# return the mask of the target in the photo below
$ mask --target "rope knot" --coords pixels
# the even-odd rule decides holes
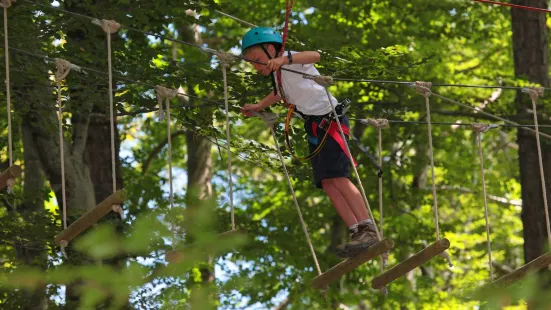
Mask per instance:
[[[124,215],[122,207],[119,205],[113,205],[112,207],[112,211],[117,213],[119,214],[121,219],[125,218],[124,217]]]
[[[235,59],[235,58],[232,54],[224,52],[225,51],[220,50],[215,53],[218,58],[219,58],[221,65],[225,67],[225,68],[229,68],[231,64]]]
[[[318,75],[314,76],[310,75],[303,75],[303,78],[312,80],[322,86],[327,87],[333,84],[333,78],[329,76]]]
[[[7,186],[7,191],[9,194],[13,193],[13,189],[15,185],[15,179],[11,178],[9,179],[8,179],[6,184]]]
[[[73,64],[66,60],[57,58],[56,61],[56,66],[57,70],[55,74],[56,81],[59,83],[60,82],[67,77],[71,70],[79,71],[82,69],[78,66]]]
[[[64,240],[63,239],[60,243],[60,245],[61,251],[64,257],[67,258],[68,258],[65,250],[68,245],[68,241]]]
[[[121,26],[120,24],[113,20],[109,20],[101,19],[103,20],[95,19],[91,21],[93,22],[92,23],[97,25],[101,27],[104,31],[104,32],[112,34],[118,32]]]
[[[376,128],[385,128],[389,126],[389,123],[387,119],[373,119],[369,118],[368,120],[367,118],[367,123],[372,126]]]
[[[445,251],[439,254],[439,256],[447,260],[449,267],[453,267],[453,266],[450,255],[449,254],[447,250],[445,250]]]
[[[473,123],[472,122],[471,127],[475,132],[479,133],[483,133],[489,130],[491,127],[490,125],[481,123]]]
[[[420,94],[424,95],[426,97],[430,96],[432,92],[431,91],[432,84],[433,83],[429,82],[416,81],[412,86],[416,88],[416,91]]]
[[[169,100],[172,99],[177,96],[179,90],[175,89],[171,89],[158,85],[156,87],[157,99],[159,107],[159,119],[163,121],[165,117],[165,113],[163,109],[163,99]]]
[[[12,3],[12,2],[16,2],[16,0],[1,0],[0,3],[0,7],[7,8],[11,7]]]
[[[523,87],[522,92],[529,94],[531,99],[534,100],[536,100],[544,95],[544,88],[540,87],[531,87],[529,88],[524,88]]]

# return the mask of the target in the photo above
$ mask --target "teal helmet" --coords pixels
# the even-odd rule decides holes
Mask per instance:
[[[242,51],[245,51],[246,49],[256,45],[267,43],[272,43],[277,44],[281,46],[283,42],[282,38],[274,29],[266,27],[255,27],[248,31],[244,36],[242,40]]]

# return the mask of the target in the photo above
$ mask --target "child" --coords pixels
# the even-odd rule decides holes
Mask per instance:
[[[251,62],[257,71],[266,76],[271,75],[275,91],[268,95],[257,104],[247,104],[243,106],[242,111],[246,116],[252,116],[252,112],[258,112],[274,104],[282,99],[276,87],[282,88],[288,102],[296,106],[296,109],[305,121],[304,127],[308,135],[309,148],[312,153],[326,133],[320,124],[332,119],[332,109],[324,87],[311,80],[303,78],[300,74],[281,70],[281,86],[274,76],[280,68],[284,67],[311,75],[320,75],[313,64],[320,60],[320,54],[314,51],[296,52],[289,51],[281,57],[276,57],[279,53],[282,46],[282,37],[271,28],[256,27],[246,33],[242,41],[242,51],[244,57]],[[324,146],[311,160],[316,187],[324,190],[331,200],[338,213],[348,226],[350,242],[337,247],[337,254],[341,257],[350,257],[369,247],[378,241],[375,225],[369,217],[361,194],[350,180],[350,157],[346,155],[343,142],[335,120],[329,128],[329,135]],[[342,115],[339,119],[343,127],[343,131],[348,135],[348,119]],[[336,99],[332,96],[332,101],[338,114],[342,110],[342,105],[338,104]],[[258,64],[254,62],[266,63],[267,65]]]

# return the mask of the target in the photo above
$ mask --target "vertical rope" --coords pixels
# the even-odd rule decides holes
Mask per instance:
[[[104,20],[100,21],[96,19],[91,22],[97,25],[101,26],[106,34],[107,38],[108,62],[109,90],[110,114],[111,147],[111,157],[112,179],[113,193],[115,193],[117,188],[116,181],[116,164],[115,141],[115,127],[114,123],[115,119],[114,113],[113,86],[112,59],[111,34],[116,33],[120,28],[120,24],[114,21],[110,20]]]
[[[379,167],[382,167],[382,129],[388,127],[389,122],[385,119],[367,119],[367,123],[376,128],[378,132],[378,163]],[[385,238],[384,237],[383,228],[383,188],[382,175],[379,175],[378,183],[379,205],[379,212],[380,231],[381,239]],[[385,252],[381,257],[381,264],[380,269],[382,273],[387,264],[388,256],[388,252]]]
[[[229,188],[229,195],[231,214],[231,218],[232,230],[236,230],[235,220],[235,216],[233,200],[233,191],[232,170],[231,147],[230,123],[229,112],[228,91],[227,74],[227,70],[230,66],[233,57],[221,51],[217,53],[218,58],[219,57],[223,75],[224,91],[224,95],[226,115],[226,138],[228,142],[227,154],[228,158],[228,166]]]
[[[63,222],[63,226],[65,230],[67,227],[66,197],[65,174],[64,147],[63,124],[62,98],[61,95],[61,83],[68,75],[73,68],[79,72],[80,68],[63,59],[56,59],[56,66],[57,70],[55,76],[56,81],[57,85],[57,94],[58,116],[59,135],[60,153],[61,166],[62,192],[62,202]]]
[[[415,85],[417,92],[421,94],[425,97],[425,104],[427,112],[427,122],[429,145],[429,152],[431,168],[432,182],[432,186],[434,219],[435,224],[436,236],[436,241],[440,240],[439,221],[438,208],[438,204],[436,190],[434,166],[434,158],[433,149],[432,132],[431,119],[430,106],[430,102],[429,98],[431,94],[431,89],[432,83],[428,82],[416,82]],[[452,266],[451,259],[447,250],[439,255],[447,260],[449,265]]]
[[[314,260],[318,275],[321,275],[321,271],[317,257],[312,243],[309,235],[308,230],[301,211],[294,189],[287,170],[280,148],[277,139],[273,126],[273,124],[277,119],[269,114],[265,113],[257,113],[255,114],[263,119],[270,129],[272,136],[274,140],[276,150],[278,151],[278,155],[284,171],[294,202],[296,209],[298,213],[302,228],[307,240],[307,242]]]
[[[65,171],[64,148],[63,123],[62,98],[61,97],[61,83],[68,75],[72,69],[80,72],[80,68],[63,59],[56,59],[56,66],[57,70],[55,74],[55,77],[57,85],[57,94],[58,116],[59,135],[61,170],[62,196],[63,229],[67,229],[66,189],[65,180]],[[67,240],[62,240],[60,243],[61,251],[66,258],[65,248],[68,244]]]
[[[536,104],[538,97],[542,96],[544,91],[543,88],[533,88],[531,89],[523,89],[522,91],[529,94],[532,101],[533,117],[535,126],[538,155],[539,166],[541,183],[542,194],[544,203],[545,216],[546,220],[546,226],[549,246],[551,247],[551,228],[549,216],[548,202],[547,199],[545,178],[543,164],[541,148],[538,123],[537,110]]]
[[[489,264],[491,281],[494,280],[492,255],[491,246],[490,231],[488,211],[487,198],[486,188],[485,183],[485,175],[484,168],[483,151],[481,141],[481,134],[487,131],[490,127],[485,124],[479,124],[475,123],[471,125],[472,129],[476,132],[477,143],[479,152],[479,157],[481,172],[482,184],[484,204],[487,241]]]
[[[63,125],[63,121],[62,123],[63,117],[62,107],[61,92],[61,82],[59,79],[57,82],[57,93],[58,115],[59,137],[60,148],[61,168],[62,190],[62,198],[63,220],[63,226],[65,230],[67,228],[66,203],[66,194],[65,179],[64,156],[64,146]]]
[[[163,104],[162,100],[165,99],[166,109],[167,135],[168,147],[168,163],[169,167],[168,171],[169,187],[169,207],[172,215],[174,201],[173,186],[172,166],[172,162],[171,121],[170,100],[177,96],[177,90],[172,89],[168,89],[164,87],[160,86],[156,86],[157,95],[159,106],[162,106]],[[174,221],[171,219],[172,242],[173,250],[176,245],[176,229]]]
[[[11,98],[10,75],[9,50],[8,33],[8,9],[10,5],[11,7],[11,2],[8,0],[0,4],[4,10],[4,27],[5,61],[5,67],[6,77],[5,81],[6,85],[7,112],[8,120],[8,146],[9,166],[11,167],[13,164],[13,156],[12,135],[11,112]]]
[[[357,182],[358,182],[364,202],[375,227],[376,232],[378,240],[382,240],[380,235],[379,230],[372,212],[362,183],[358,172],[356,167],[353,163],[353,160],[350,149],[345,136],[337,113],[330,94],[328,88],[333,82],[331,77],[323,76],[317,76],[313,78],[314,81],[324,87],[329,101],[329,105],[331,106],[333,114],[338,126],[340,134],[343,140],[345,145],[352,164],[353,169],[355,173]],[[310,78],[307,76],[302,76],[305,78]]]

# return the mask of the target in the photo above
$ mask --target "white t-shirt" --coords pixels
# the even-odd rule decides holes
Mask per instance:
[[[281,70],[281,78],[283,86],[283,91],[286,96],[287,102],[296,106],[297,110],[307,115],[323,115],[331,112],[332,110],[325,88],[314,81],[309,79],[303,78],[303,76],[297,73]],[[320,75],[318,71],[313,64],[293,64],[291,65],[283,65],[282,67],[296,71],[302,72],[311,75]],[[338,105],[337,100],[334,96],[330,94],[333,105]],[[295,54],[299,52],[291,51],[291,54]],[[276,85],[279,87],[276,77]],[[286,56],[287,52],[282,55]]]

